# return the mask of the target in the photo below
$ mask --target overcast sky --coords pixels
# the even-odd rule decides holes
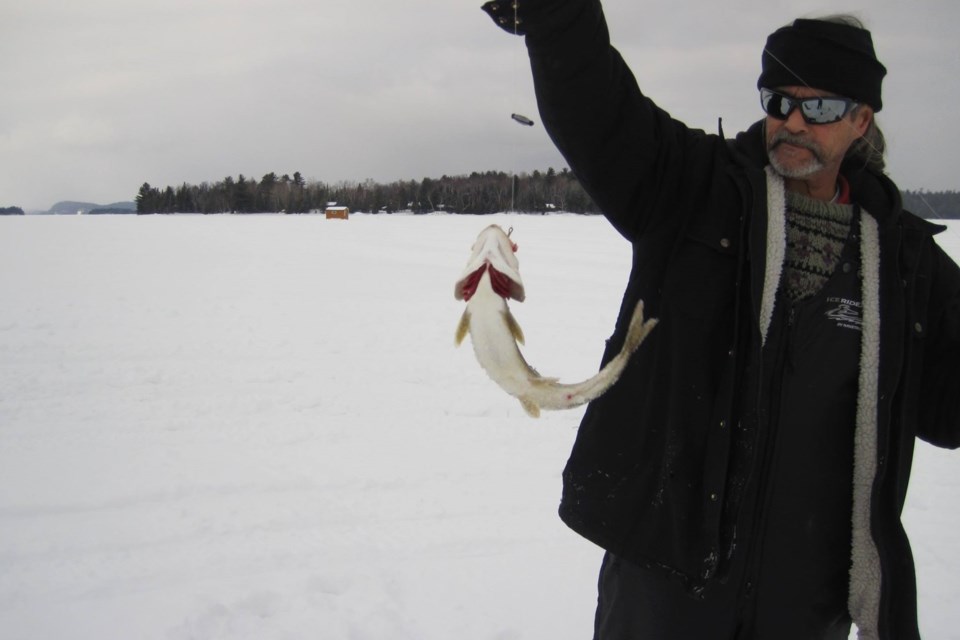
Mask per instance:
[[[0,205],[45,210],[60,199],[105,203],[133,199],[143,181],[157,187],[217,180],[240,174],[258,179],[271,170],[325,182],[418,179],[487,170],[526,171],[566,166],[539,125],[523,42],[495,28],[473,0],[0,0]],[[888,72],[879,122],[888,139],[890,173],[903,189],[960,190],[960,103],[960,3],[955,0],[853,0],[841,6],[835,1],[608,0],[604,4],[614,42],[631,65],[643,90],[671,113],[692,126],[713,131],[720,116],[729,136],[761,117],[756,89],[761,47],[768,33],[796,17],[851,11],[866,21]],[[533,129],[517,125],[508,116],[520,111],[538,121]]]

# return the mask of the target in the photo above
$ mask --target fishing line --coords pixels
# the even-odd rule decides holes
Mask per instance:
[[[938,214],[938,213],[927,200],[923,195],[923,193],[917,190],[916,194],[920,199],[927,207],[937,220],[943,220],[944,218]]]
[[[512,5],[514,13],[513,21],[514,29],[514,35],[519,36],[518,29],[520,22],[518,14],[520,0],[513,0]],[[522,125],[529,126],[534,126],[534,121],[526,116],[516,112],[511,114],[512,119]],[[520,68],[517,62],[517,50],[514,48],[514,65],[515,73],[514,77],[515,87],[515,94],[517,98],[520,94],[519,87],[519,74],[515,72]]]
[[[514,47],[513,54],[513,79],[514,85],[513,92],[515,100],[519,95],[519,75],[518,71],[519,67],[516,39],[518,35],[518,12],[519,0],[514,0],[512,5],[514,10],[514,34],[515,38],[513,42]],[[516,179],[513,167],[511,167],[510,179],[511,183],[511,202],[510,211],[515,212],[515,187]]]
[[[513,92],[515,100],[519,101],[519,97],[521,92],[519,75],[520,64],[518,58],[518,51],[515,47],[513,55],[513,66],[514,85]],[[513,12],[513,16],[514,36],[519,36],[519,0],[513,0],[512,4]],[[513,112],[510,117],[514,121],[521,125],[529,127],[534,126],[534,121],[526,116],[517,112]],[[516,211],[516,178],[515,171],[511,169],[510,177],[511,183],[511,212]]]
[[[766,53],[803,84],[807,88],[813,91],[817,91],[801,76],[766,47],[763,48],[764,52]],[[943,219],[923,196],[919,191],[918,195],[936,219]],[[862,141],[873,150],[877,154],[882,156],[883,154],[867,137],[861,136]],[[850,129],[855,130],[854,125],[845,118],[842,120]]]

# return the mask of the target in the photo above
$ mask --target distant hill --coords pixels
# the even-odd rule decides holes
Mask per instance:
[[[70,215],[85,214],[108,213],[121,213],[136,214],[136,204],[133,202],[119,202],[108,204],[101,204],[73,201],[61,201],[52,206],[47,213],[54,215]]]

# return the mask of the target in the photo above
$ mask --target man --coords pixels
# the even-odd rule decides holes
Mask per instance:
[[[941,229],[903,210],[898,189],[883,173],[883,139],[874,123],[886,70],[876,57],[870,33],[851,19],[799,20],[771,34],[764,49],[758,88],[766,118],[732,140],[689,129],[644,97],[620,55],[611,47],[599,0],[494,0],[483,7],[506,30],[526,37],[542,121],[577,176],[611,223],[633,245],[633,263],[619,318],[603,360],[619,351],[631,310],[639,298],[660,322],[613,389],[588,406],[566,469],[560,515],[571,528],[608,550],[601,570],[595,639],[846,639],[853,619],[861,638],[918,639],[915,574],[910,548],[900,521],[916,438],[955,449],[960,438],[960,270],[932,240]]]

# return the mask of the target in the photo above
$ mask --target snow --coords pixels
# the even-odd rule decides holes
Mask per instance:
[[[594,373],[629,271],[629,247],[601,218],[576,216],[353,216],[348,222],[316,216],[18,217],[0,219],[0,623],[4,640],[137,639],[569,640],[590,638],[601,551],[565,528],[556,516],[561,474],[583,409],[531,417],[483,375],[468,345],[455,349],[452,336],[463,307],[452,292],[475,235],[490,222],[513,228],[528,297],[510,306],[527,335],[526,357],[545,374],[573,382]],[[918,563],[921,629],[927,638],[960,638],[957,595],[960,468],[952,454],[920,444],[905,519]],[[960,226],[955,225],[940,242],[960,259]]]

